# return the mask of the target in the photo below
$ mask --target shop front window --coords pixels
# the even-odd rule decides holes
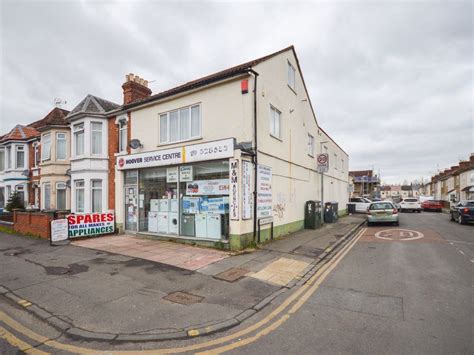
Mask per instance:
[[[139,216],[139,231],[163,235],[178,235],[196,238],[220,240],[228,236],[229,214],[229,161],[216,161],[189,165],[143,169],[139,173],[139,190],[138,194]],[[135,200],[127,192],[132,189],[126,186],[126,205],[127,213],[134,208],[128,203]]]
[[[139,231],[144,231],[162,234],[179,235],[178,210],[178,202],[177,179],[176,168],[153,168],[140,171],[139,178],[139,206],[140,210],[139,217]]]

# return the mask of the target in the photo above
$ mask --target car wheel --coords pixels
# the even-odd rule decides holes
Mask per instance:
[[[421,213],[421,210],[416,211],[419,213]]]
[[[396,223],[395,221],[395,226],[399,226],[400,224],[398,220]]]
[[[458,220],[457,220],[459,224],[465,224],[465,223],[461,215],[459,215],[458,218]]]
[[[371,222],[367,222],[367,226],[371,226],[373,224]]]

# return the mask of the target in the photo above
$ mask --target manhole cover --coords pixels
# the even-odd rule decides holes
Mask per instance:
[[[293,251],[294,254],[302,255],[310,257],[318,257],[324,251],[323,249],[300,246]]]
[[[204,299],[203,297],[183,292],[179,291],[168,294],[167,296],[163,297],[163,299],[176,303],[186,305],[194,304],[200,302]]]
[[[229,282],[234,282],[244,277],[248,272],[249,271],[244,269],[238,268],[232,268],[225,271],[214,276],[214,278],[221,280],[223,280]]]

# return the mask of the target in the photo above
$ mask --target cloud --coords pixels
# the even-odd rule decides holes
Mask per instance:
[[[56,96],[66,100],[71,110],[88,92],[120,103],[122,99],[121,85],[126,73],[133,72],[153,81],[151,87],[155,93],[291,45],[295,45],[319,123],[349,154],[352,169],[376,168],[388,183],[429,176],[438,169],[451,166],[474,151],[473,102],[473,15],[471,1],[435,2],[343,2],[289,3],[279,2],[148,2],[144,1],[112,2],[78,1],[58,2],[2,1],[0,5],[0,34],[1,38],[0,131],[5,132],[17,123],[26,124],[41,118],[50,110]]]

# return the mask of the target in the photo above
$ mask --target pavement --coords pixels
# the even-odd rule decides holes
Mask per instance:
[[[221,251],[124,235],[99,238],[76,242],[69,245],[52,247],[47,241],[16,235],[0,234],[0,300],[14,303],[73,339],[108,341],[155,341],[187,338],[213,333],[235,327],[255,316],[277,297],[282,297],[302,280],[338,245],[350,237],[365,220],[364,214],[341,218],[337,223],[327,224],[317,230],[304,230],[236,255]]]

